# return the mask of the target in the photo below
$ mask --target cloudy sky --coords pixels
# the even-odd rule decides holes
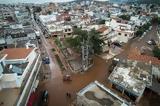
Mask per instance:
[[[38,3],[39,4],[47,2],[62,2],[75,1],[73,0],[0,0],[1,5],[2,4],[15,3]]]

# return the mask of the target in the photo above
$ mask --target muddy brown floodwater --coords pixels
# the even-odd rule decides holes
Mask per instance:
[[[67,81],[63,81],[62,76],[55,77],[50,80],[44,82],[39,85],[39,90],[42,90],[47,89],[49,93],[49,99],[48,106],[69,106],[69,105],[76,97],[76,93],[84,87],[90,83],[96,80],[97,80],[102,83],[106,83],[108,72],[107,70],[108,64],[103,60],[98,57],[94,57],[94,59],[95,63],[93,67],[88,70],[87,72],[83,73],[76,74],[72,74],[72,81],[68,82]],[[66,97],[66,92],[70,92],[71,94],[71,98]],[[53,68],[51,71],[55,71],[54,70]],[[55,70],[56,71],[61,71],[59,70]]]
[[[109,74],[108,68],[111,63],[109,60],[106,64],[106,61],[98,57],[94,57],[94,63],[93,67],[88,70],[87,72],[75,74],[72,74],[72,81],[68,82],[67,81],[63,81],[62,73],[58,65],[57,64],[54,56],[50,49],[51,49],[49,46],[45,45],[47,47],[45,47],[51,60],[50,66],[51,72],[51,79],[45,81],[40,83],[37,92],[41,91],[45,89],[47,89],[49,93],[49,97],[48,106],[68,106],[74,101],[76,97],[76,93],[90,83],[96,80],[98,80],[98,81],[106,86],[110,85],[109,84],[107,81],[107,79],[110,73]],[[153,93],[146,93],[142,98],[138,106],[159,106],[160,102],[160,96],[157,95]],[[128,52],[127,52],[120,54],[120,57],[124,57],[125,58]],[[67,91],[71,93],[71,98],[68,98],[66,95]],[[126,50],[129,51],[129,50],[130,49]]]

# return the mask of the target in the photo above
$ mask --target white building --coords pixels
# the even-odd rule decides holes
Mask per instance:
[[[109,89],[105,87],[97,81],[96,81],[94,82],[93,82],[88,85],[77,93],[77,106],[129,106],[127,102],[121,98],[116,94],[114,93]]]
[[[39,19],[44,26],[50,23],[52,23],[56,21],[56,15],[54,14],[50,15],[41,15],[40,14]]]
[[[143,64],[143,62],[128,60],[121,60],[114,68],[112,72],[108,78],[110,82],[111,82],[114,87],[115,85],[115,89],[119,90],[122,94],[126,94],[127,96],[132,98],[132,100],[138,103],[143,95],[145,88],[148,87],[152,86],[152,67],[150,63]]]
[[[118,29],[116,30],[115,31],[115,35],[117,36],[112,37],[111,40],[113,42],[126,43],[132,38],[134,37],[134,31],[128,30],[122,30]]]
[[[141,16],[137,15],[135,16],[131,16],[130,21],[132,24],[133,22],[135,26],[142,26],[147,23],[150,22],[151,18],[150,16],[143,15]]]
[[[11,8],[7,7],[4,7],[0,8],[0,10],[1,14],[5,20],[6,19],[9,17],[15,18],[14,17],[14,12]]]
[[[30,25],[31,19],[28,11],[26,10],[22,10],[24,9],[20,10],[16,10],[15,12],[15,15],[19,23],[22,23],[24,25],[28,25],[26,24]]]
[[[112,18],[111,20],[107,20],[105,24],[107,25],[105,26],[111,27],[113,32],[115,32],[110,34],[115,35],[110,38],[110,39],[112,42],[116,42],[114,41],[122,43],[127,43],[130,39],[134,37],[134,30],[135,26],[130,24],[129,21],[123,20],[119,18]]]
[[[113,28],[111,29],[116,29],[120,27],[118,26],[125,26],[125,28],[129,30],[133,30],[134,28],[130,25],[128,21],[124,20],[121,19],[116,17],[117,18],[112,18],[111,20],[107,20],[105,24],[106,24],[106,26]]]
[[[72,31],[72,26],[70,25],[66,25],[64,24],[64,20],[58,20],[57,18],[57,14],[53,14],[51,15],[40,15],[39,18],[41,22],[44,27],[44,28],[48,33],[50,36],[62,38],[69,37],[71,37],[73,30]]]
[[[24,106],[26,105],[31,93],[37,87],[34,85],[38,85],[35,83],[38,82],[37,77],[38,74],[41,66],[40,55],[36,50],[36,48],[13,48],[11,49],[5,49],[1,52],[0,67],[0,101],[2,101],[3,102],[5,106],[14,106],[12,105],[20,106]]]

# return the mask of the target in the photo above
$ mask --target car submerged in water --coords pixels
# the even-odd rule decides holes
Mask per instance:
[[[146,43],[149,45],[156,45],[156,43],[152,38],[150,41],[149,39]]]
[[[49,57],[45,57],[43,58],[42,59],[43,63],[46,64],[50,64],[50,60]]]
[[[41,98],[41,105],[43,106],[47,106],[48,101],[48,97],[49,95],[47,90],[43,90],[45,91],[42,91]]]

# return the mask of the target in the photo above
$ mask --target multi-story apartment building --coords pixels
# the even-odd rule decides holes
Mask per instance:
[[[27,103],[32,92],[34,92],[34,91],[36,87],[35,85],[39,85],[36,83],[39,82],[38,78],[38,74],[41,66],[40,55],[37,51],[37,49],[35,48],[12,48],[10,49],[4,49],[0,54],[0,102],[4,104],[6,106],[25,106]]]
[[[6,19],[10,17],[14,18],[14,12],[13,8],[7,7],[1,7],[0,10],[1,14],[4,19]]]

